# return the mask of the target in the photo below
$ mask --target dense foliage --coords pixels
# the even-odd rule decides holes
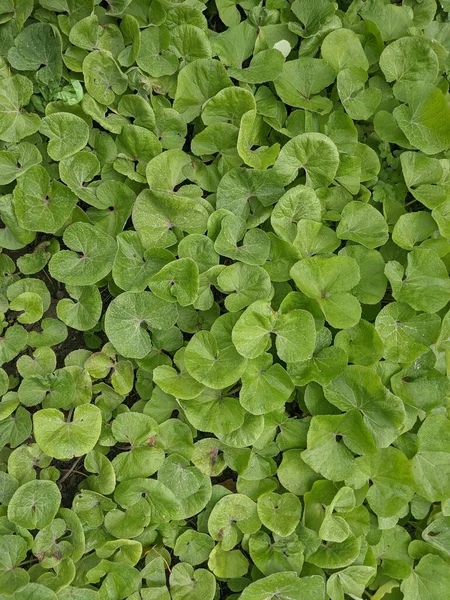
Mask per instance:
[[[449,0],[341,0],[215,0],[0,0],[0,366],[0,600],[327,600],[448,600],[450,593],[450,311],[450,215]]]

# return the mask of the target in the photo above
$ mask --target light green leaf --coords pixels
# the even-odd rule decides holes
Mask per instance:
[[[237,351],[231,340],[231,329],[235,322],[236,318],[228,319],[234,313],[230,313],[216,321],[210,332],[202,330],[193,336],[186,347],[185,358],[186,368],[190,375],[203,384],[214,389],[220,389],[230,386],[238,380],[244,371],[247,361]]]
[[[19,179],[14,191],[14,202],[16,215],[20,226],[28,230],[55,233],[62,227],[69,218],[77,202],[75,194],[68,188],[56,180],[52,180],[47,170],[41,166],[35,165],[28,170]]]
[[[148,283],[149,287],[154,294],[163,300],[170,303],[177,302],[182,306],[190,306],[195,300],[198,293],[199,280],[198,267],[196,262],[190,258],[180,258],[165,265],[155,274],[151,278]]]
[[[186,122],[189,122],[199,115],[203,106],[206,101],[214,96],[221,90],[231,85],[231,81],[228,76],[224,67],[220,62],[209,58],[194,61],[185,66],[180,72],[178,78],[178,83],[173,108],[181,114]]]
[[[308,466],[328,479],[335,481],[340,481],[346,479],[352,471],[355,459],[352,452],[359,454],[372,453],[376,448],[370,431],[365,424],[360,413],[354,410],[342,415],[320,415],[312,417],[307,440],[307,449],[302,452],[301,456]]]
[[[241,596],[241,600],[264,600],[278,595],[280,600],[324,600],[325,596],[325,592],[323,579],[317,575],[313,575],[300,578],[293,572],[283,572],[273,574],[252,583],[245,589]]]
[[[364,245],[365,247],[373,249],[386,243],[388,239],[388,226],[382,214],[371,205],[360,202],[350,202],[344,208],[341,214],[341,219],[336,230],[337,236],[341,239],[349,240]]]
[[[450,110],[444,95],[439,88],[430,88],[425,84],[418,90],[414,89],[407,92],[408,100],[408,106],[403,104],[394,109],[393,115],[398,125],[411,144],[426,154],[432,155],[450,148],[450,126],[449,122]]]
[[[336,175],[339,164],[339,155],[336,146],[327,136],[317,133],[306,133],[297,136],[287,142],[281,150],[275,163],[274,168],[285,184],[292,182],[298,175],[300,169],[305,171],[307,184],[314,188],[326,186],[330,184]]]
[[[41,122],[40,132],[50,139],[47,148],[49,155],[53,160],[60,161],[80,151],[86,146],[89,136],[89,128],[85,120],[73,114],[65,112],[51,114],[43,118]]]
[[[253,414],[263,414],[277,410],[282,410],[294,389],[294,386],[289,376],[279,363],[272,364],[273,360],[270,354],[264,353],[257,358],[248,361],[246,368],[241,377],[242,385],[239,396],[239,400],[244,409]]]
[[[28,529],[42,529],[51,523],[58,510],[61,500],[61,494],[56,484],[52,481],[38,480],[34,480],[26,483],[18,488],[11,499],[8,506],[8,519],[20,527]]]
[[[61,250],[52,257],[49,264],[49,270],[54,278],[69,285],[91,285],[98,282],[109,274],[111,270],[116,250],[116,243],[113,238],[90,224],[78,222],[71,225],[64,231],[63,238],[64,244],[71,250]]]
[[[125,292],[116,297],[108,307],[105,317],[105,331],[109,339],[119,353],[128,358],[144,358],[152,348],[151,337],[144,327],[147,326],[151,329],[167,329],[176,323],[177,315],[176,305],[168,302],[148,292],[135,293],[131,292]]]
[[[37,114],[25,112],[22,108],[29,103],[33,91],[33,87],[31,81],[25,77],[20,75],[15,75],[2,80],[2,88],[0,92],[0,139],[9,142],[16,142],[37,132],[40,126],[40,119]]]
[[[255,54],[251,60],[250,65],[246,68],[230,68],[228,71],[230,77],[249,84],[256,84],[275,80],[278,76],[282,68],[285,59],[282,53],[276,49],[267,49]]]
[[[230,121],[234,126],[239,126],[243,114],[256,108],[256,104],[253,94],[249,91],[243,88],[237,87],[225,87],[218,92],[204,103],[201,114],[202,121],[207,125],[218,122],[226,122]]]
[[[100,103],[106,105],[113,103],[117,95],[122,95],[126,90],[128,86],[128,79],[122,72],[113,57],[109,52],[102,50],[94,50],[87,55],[83,62],[83,72],[85,79],[86,89],[91,96]]]
[[[360,279],[360,271],[357,263],[352,257],[332,256],[328,258],[315,256],[317,257],[306,258],[296,263],[291,270],[291,275],[299,289],[310,298],[316,299],[326,319],[334,328],[347,328],[353,326],[360,320],[361,310],[359,302],[349,291],[357,285]]]
[[[273,492],[269,492],[258,497],[257,507],[258,515],[263,525],[276,534],[285,537],[289,536],[295,529],[300,519],[302,511],[301,503],[297,496],[291,493],[279,494]]]
[[[171,36],[169,30],[164,26],[158,27],[152,26],[143,30],[141,34],[141,40],[139,52],[135,61],[141,69],[153,77],[160,77],[173,74],[177,70],[178,64],[178,57],[170,47],[171,41]]]
[[[387,448],[399,436],[401,427],[405,418],[405,412],[402,401],[391,393],[383,386],[380,378],[373,370],[368,367],[352,365],[347,367],[343,374],[330,383],[324,389],[326,399],[343,411],[359,410],[367,427],[371,432],[378,447]]]
[[[447,587],[450,583],[449,573],[446,562],[439,556],[428,554],[422,558],[410,576],[401,583],[401,587],[405,600],[444,600]]]
[[[283,68],[279,76],[275,79],[274,84],[278,95],[282,101],[291,106],[322,113],[328,113],[331,109],[331,103],[329,99],[319,95],[322,90],[334,82],[336,75],[334,69],[322,59],[305,57],[283,63]]]
[[[14,44],[8,51],[8,60],[14,69],[21,71],[32,71],[36,72],[35,76],[38,82],[48,85],[52,83],[58,83],[62,73],[62,49],[61,36],[57,28],[49,23],[33,23],[25,28],[15,37]]]
[[[81,331],[85,331],[93,328],[97,323],[101,315],[102,309],[102,304],[100,292],[96,286],[87,286],[75,287],[67,286],[67,290],[70,296],[76,300],[74,303],[70,298],[65,298],[59,301],[56,308],[58,317],[68,326]]]
[[[371,484],[366,496],[368,504],[379,517],[393,517],[407,505],[414,493],[414,482],[409,461],[401,451],[393,447],[379,449],[374,453],[366,456],[358,457],[354,462],[350,472],[346,479],[347,484],[358,489],[368,482]]]
[[[418,450],[411,462],[412,471],[417,488],[424,497],[433,502],[443,500],[449,496],[448,457],[450,450],[450,422],[444,414],[432,414],[425,419],[418,432]]]
[[[256,358],[272,346],[271,333],[275,334],[275,342],[279,357],[286,362],[299,362],[308,358],[314,349],[315,341],[315,328],[313,316],[306,311],[299,309],[280,315],[273,310],[268,302],[256,301],[246,309],[235,325],[232,337],[233,343],[240,354],[248,358]]]
[[[416,83],[429,82],[432,86],[437,79],[439,68],[438,58],[429,43],[424,39],[417,37],[404,37],[394,41],[387,46],[383,51],[380,57],[379,63],[385,77],[388,82],[396,81],[393,89],[395,96],[402,101],[406,101],[407,95],[408,85]]]
[[[216,592],[216,581],[214,575],[209,571],[205,569],[199,569],[195,570],[191,565],[184,563],[180,563],[175,565],[170,575],[169,580],[170,589],[173,600],[196,600],[199,596],[205,600],[213,600]]]
[[[350,566],[338,572],[331,575],[327,583],[327,592],[332,600],[344,600],[346,594],[358,596],[362,596],[367,585],[377,571],[374,567],[360,565],[362,566]]]
[[[48,455],[61,460],[65,460],[85,454],[94,448],[100,435],[101,425],[101,412],[99,408],[90,404],[85,404],[76,407],[71,420],[66,421],[63,413],[57,409],[51,408],[39,410],[33,416],[34,431],[37,444]]]
[[[26,586],[29,581],[29,576],[25,569],[18,566],[25,560],[27,553],[27,544],[25,540],[18,535],[7,535],[3,534],[0,540],[0,580],[2,593],[9,597],[14,595]]]
[[[315,192],[311,188],[301,185],[289,189],[285,194],[283,194],[274,207],[271,217],[271,224],[276,234],[282,239],[293,243],[297,236],[298,232],[297,225],[302,219],[320,222],[321,216],[321,206],[320,201]]]
[[[396,261],[391,261],[386,264],[385,273],[391,283],[392,291],[395,300],[409,304],[413,309],[429,313],[436,312],[445,306],[450,299],[450,281],[446,267],[440,258],[433,250],[421,248],[415,248],[408,254],[406,270]]]
[[[439,332],[440,322],[438,315],[432,314],[417,314],[408,304],[393,302],[384,307],[376,317],[375,326],[384,344],[384,359],[404,363],[411,362],[426,351],[429,346],[436,340]]]

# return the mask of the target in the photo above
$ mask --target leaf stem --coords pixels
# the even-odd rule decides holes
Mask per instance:
[[[63,477],[58,481],[59,485],[61,485],[75,470],[82,458],[83,457],[78,457],[67,471]]]
[[[154,546],[150,548],[149,552],[153,551],[159,556],[162,558],[166,566],[169,573],[172,573],[172,571],[169,564],[162,554],[159,553],[155,546]]]

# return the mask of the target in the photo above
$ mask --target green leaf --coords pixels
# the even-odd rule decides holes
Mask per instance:
[[[159,27],[149,27],[142,31],[140,48],[136,60],[138,66],[144,71],[153,77],[160,77],[173,74],[177,70],[178,64],[178,57],[170,47],[171,41],[171,36],[169,30],[164,26]]]
[[[282,409],[294,390],[294,386],[288,374],[279,363],[273,364],[273,360],[270,354],[264,353],[257,358],[248,361],[246,368],[241,377],[242,385],[239,396],[239,400],[244,409],[253,414],[263,414]]]
[[[80,222],[71,225],[64,231],[63,241],[70,250],[61,250],[52,257],[49,264],[49,270],[54,278],[68,285],[91,285],[98,282],[109,274],[111,270],[116,250],[116,242],[107,234],[89,224]]]
[[[116,95],[121,95],[126,91],[128,84],[127,78],[122,72],[114,59],[110,53],[103,50],[94,50],[87,55],[83,62],[83,72],[85,79],[86,89],[91,96],[101,104],[108,105],[115,101]]]
[[[429,43],[424,39],[413,37],[403,37],[389,44],[382,52],[379,63],[385,77],[388,82],[396,81],[393,89],[394,93],[397,98],[403,101],[407,100],[408,85],[416,83],[429,82],[432,86],[438,76],[439,68],[438,58]]]
[[[73,154],[59,163],[59,171],[61,179],[77,196],[85,202],[91,205],[96,205],[96,197],[94,184],[88,185],[100,171],[100,163],[95,154],[88,152],[82,152]]]
[[[153,377],[156,384],[165,392],[177,398],[184,400],[189,400],[198,397],[204,389],[203,385],[197,381],[186,372],[179,372],[167,365],[162,365],[155,368],[153,373]]]
[[[204,569],[199,569],[195,570],[191,565],[184,563],[180,563],[175,565],[170,575],[169,580],[170,589],[173,600],[195,600],[199,594],[206,600],[213,600],[216,590],[216,580],[212,573]]]
[[[347,484],[357,489],[369,482],[370,486],[366,496],[369,505],[376,514],[381,517],[392,517],[405,507],[414,494],[414,482],[409,462],[405,455],[398,449],[390,447],[378,450],[375,453],[360,457],[355,460],[350,473],[347,477]]]
[[[395,441],[399,434],[405,418],[405,412],[402,401],[384,387],[378,375],[368,367],[356,365],[350,365],[345,370],[343,374],[334,380],[324,388],[324,393],[327,400],[343,411],[359,410],[367,427],[371,432],[378,447],[386,448]]]
[[[449,493],[448,477],[447,473],[448,469],[447,463],[450,450],[450,423],[446,416],[439,414],[432,414],[425,419],[418,432],[418,447],[417,452],[411,462],[412,470],[416,487],[424,497],[433,502],[446,499]]]
[[[343,372],[349,360],[345,351],[338,347],[328,347],[322,348],[316,344],[315,352],[310,358],[303,362],[295,363],[289,363],[287,369],[292,381],[296,385],[305,385],[311,381],[315,381],[323,385],[328,383]]]
[[[69,218],[77,202],[77,198],[73,192],[58,181],[52,180],[46,169],[36,164],[20,177],[14,191],[14,202],[17,218],[21,227],[28,230],[55,233],[64,225]]]
[[[271,295],[272,289],[270,278],[265,270],[258,266],[238,262],[223,269],[217,277],[217,283],[222,290],[229,293],[225,299],[225,307],[231,312],[236,312],[246,307],[257,300],[268,298]]]
[[[35,76],[38,82],[48,85],[54,82],[58,82],[62,74],[62,49],[61,37],[59,32],[55,27],[48,23],[33,23],[22,30],[17,36],[14,41],[14,45],[8,50],[8,60],[14,69],[21,71],[32,71],[37,72]]]
[[[0,341],[0,364],[2,365],[10,361],[14,358],[26,347],[28,339],[27,331],[20,325],[13,325],[7,329],[5,334]]]
[[[146,181],[146,167],[149,161],[161,152],[161,145],[155,134],[143,127],[135,125],[124,125],[121,133],[116,139],[118,155],[113,164],[115,170],[135,181],[143,183]]]
[[[256,105],[254,97],[252,93],[244,88],[236,87],[225,87],[219,91],[212,97],[205,102],[202,109],[201,117],[206,126],[213,123],[230,121],[234,126],[239,126],[242,116],[247,112],[255,109]]]
[[[101,412],[99,408],[90,404],[84,404],[75,408],[72,419],[67,421],[61,411],[51,408],[40,410],[33,415],[33,421],[36,441],[41,450],[50,456],[62,460],[66,460],[77,456],[81,456],[93,449],[100,435],[101,425]]]
[[[254,228],[247,230],[245,220],[230,213],[227,214],[221,213],[220,230],[215,242],[214,248],[217,253],[235,260],[239,260],[247,264],[254,265],[262,265],[266,260],[270,251],[270,241],[268,236],[263,230]]]
[[[359,120],[369,120],[380,104],[382,97],[382,93],[377,87],[364,87],[368,79],[368,74],[363,68],[357,67],[351,67],[340,71],[337,77],[337,89],[343,106],[346,112],[352,119]]]
[[[182,306],[188,306],[194,302],[198,293],[198,265],[190,258],[181,258],[165,265],[155,274],[151,278],[148,284],[152,292],[158,297],[167,302],[177,302]]]
[[[306,133],[297,136],[287,142],[282,148],[274,165],[275,170],[283,180],[283,183],[288,184],[296,179],[300,169],[305,171],[307,184],[314,188],[326,186],[330,184],[336,175],[339,164],[339,155],[336,146],[327,136],[317,133]]]
[[[257,301],[247,308],[237,322],[233,330],[233,343],[240,355],[249,358],[256,358],[272,346],[271,334],[275,334],[275,342],[279,357],[286,362],[299,362],[306,359],[312,353],[315,343],[315,328],[313,316],[306,311],[300,309],[294,310],[286,314],[278,314],[273,310],[268,302]]]
[[[279,97],[288,105],[325,114],[331,110],[331,104],[329,99],[319,95],[322,90],[333,83],[336,75],[334,69],[323,60],[316,58],[302,57],[284,63],[281,73],[274,81],[275,88]]]
[[[105,317],[105,331],[111,342],[120,354],[128,358],[144,358],[152,348],[151,338],[145,327],[152,329],[165,329],[172,326],[176,322],[177,316],[176,306],[148,292],[137,293],[129,292],[124,292],[112,301],[107,310]]]
[[[434,314],[418,314],[405,303],[393,302],[383,308],[377,316],[375,326],[384,344],[384,359],[404,363],[411,362],[426,351],[428,347],[437,339],[440,327],[440,318]]]
[[[436,217],[436,222],[430,213],[422,211],[401,215],[394,227],[392,234],[393,241],[400,247],[408,251],[412,250],[417,243],[425,240],[431,236],[436,230],[436,223],[440,223],[439,212],[439,207],[437,207]]]
[[[158,480],[174,493],[179,504],[177,516],[180,518],[186,519],[199,513],[206,505],[210,499],[212,491],[210,478],[194,466],[190,466],[190,461],[181,456],[176,454],[172,454],[166,458],[164,462],[158,470]]]
[[[323,254],[331,252],[337,248],[340,243],[336,234],[332,229],[327,227],[316,221],[308,219],[301,219],[297,224],[297,234],[293,242],[293,246],[297,250],[300,257],[304,258],[318,254]]]
[[[430,89],[426,86],[407,91],[408,105],[401,105],[394,109],[393,115],[398,125],[411,144],[426,154],[431,155],[438,153],[450,147],[450,127],[448,123],[450,112],[445,97],[440,89],[436,88]]]
[[[381,213],[371,205],[359,202],[350,202],[344,208],[341,214],[341,219],[336,230],[337,236],[341,239],[350,240],[372,249],[385,244],[388,239],[388,227],[386,222]]]
[[[332,600],[344,600],[346,594],[360,596],[364,593],[365,588],[377,571],[373,566],[350,566],[338,572],[331,575],[327,583],[327,592]]]
[[[379,334],[372,324],[362,319],[359,323],[353,327],[337,333],[334,342],[337,348],[342,348],[347,355],[350,363],[369,366],[379,361],[384,356],[384,346]]]
[[[41,122],[40,132],[49,138],[47,149],[49,156],[54,160],[59,161],[75,154],[84,148],[88,142],[89,134],[89,128],[85,120],[73,114],[63,112],[52,114],[43,118]]]
[[[155,420],[150,416],[139,413],[128,412],[120,414],[115,418],[112,424],[112,433],[116,441],[122,444],[127,443],[131,446],[129,451],[121,452],[112,460],[112,466],[118,481],[129,480],[138,477],[150,477],[160,468],[164,461],[165,456],[163,451],[154,445],[159,429]]]
[[[411,575],[402,582],[400,587],[406,600],[440,600],[445,598],[445,591],[449,578],[447,564],[441,557],[432,554],[428,554],[421,559]]]
[[[257,507],[258,515],[263,525],[276,534],[285,537],[289,536],[295,529],[300,519],[302,511],[301,503],[297,496],[291,493],[279,494],[270,492],[262,495],[258,498]]]
[[[354,326],[359,320],[361,315],[360,302],[349,292],[359,283],[360,275],[358,264],[352,257],[338,256],[332,256],[328,258],[316,257],[306,258],[296,263],[291,270],[291,275],[298,289],[310,298],[317,300],[326,320],[335,328],[346,328]]]
[[[359,454],[372,453],[376,448],[370,431],[365,424],[360,413],[354,410],[342,415],[319,415],[312,418],[308,433],[307,448],[301,455],[306,464],[318,473],[333,481],[340,481],[346,479],[352,471],[354,460],[353,452]]]
[[[10,183],[29,169],[35,165],[39,164],[42,160],[42,156],[37,148],[28,142],[22,142],[14,146],[10,146],[9,150],[0,151],[0,183],[3,185]]]
[[[241,119],[240,127],[237,142],[237,150],[240,157],[246,164],[252,167],[264,170],[274,163],[279,152],[280,146],[277,142],[271,146],[262,145],[259,134],[263,124],[262,117],[258,116],[257,111],[253,110],[244,114]],[[260,146],[255,150],[251,150],[255,144]]]
[[[20,75],[15,75],[2,80],[2,88],[0,92],[0,139],[9,142],[17,142],[33,134],[39,130],[40,124],[40,119],[37,114],[25,112],[22,108],[29,103],[33,90],[31,81],[25,77]]]
[[[208,563],[208,567],[217,577],[224,578],[238,578],[243,576],[247,573],[249,566],[248,560],[240,550],[224,551],[219,544],[215,547],[212,551]]]
[[[48,525],[53,519],[58,511],[61,498],[61,494],[56,484],[52,481],[38,480],[34,480],[26,483],[18,488],[11,499],[8,506],[8,519],[20,527],[28,529],[42,529]]]
[[[215,389],[221,389],[231,385],[238,380],[246,368],[247,360],[238,353],[232,341],[232,328],[236,320],[224,316],[216,321],[210,332],[206,331],[200,331],[193,336],[186,347],[185,357],[185,365],[189,374],[202,384]]]
[[[252,583],[245,589],[241,596],[241,600],[263,600],[278,595],[281,600],[323,600],[325,597],[325,592],[323,579],[317,575],[313,575],[300,578],[293,572],[282,572],[273,574]]]
[[[75,302],[68,298],[61,299],[57,305],[57,316],[68,326],[81,331],[85,331],[93,328],[97,323],[101,315],[102,307],[101,295],[96,286],[68,287],[67,290],[70,296],[77,301]]]
[[[285,59],[282,53],[278,50],[274,48],[273,49],[263,50],[251,58],[250,65],[246,68],[235,68],[231,67],[228,71],[229,75],[238,81],[250,84],[256,84],[275,80],[278,76],[282,68]]]
[[[225,31],[214,37],[212,41],[212,45],[215,53],[219,56],[220,60],[227,66],[231,66],[236,68],[240,68],[243,62],[250,58],[253,52],[254,46],[257,36],[255,29],[247,19],[238,25],[232,26]]]
[[[223,550],[231,550],[240,540],[243,533],[255,533],[261,527],[261,523],[257,513],[257,504],[243,494],[232,494],[222,497],[214,507],[209,517],[208,524],[209,533],[213,539],[221,541],[221,546]]]
[[[39,295],[32,292],[23,292],[16,297],[10,304],[9,309],[15,311],[24,311],[17,319],[18,322],[25,324],[29,324],[37,322],[43,316],[43,305],[41,297]]]
[[[132,217],[134,226],[145,248],[168,248],[178,241],[174,230],[179,229],[191,234],[197,233],[201,234],[205,232],[208,218],[208,213],[204,207],[193,199],[175,193],[153,190],[144,190],[138,197],[133,207]],[[157,175],[163,174],[166,179],[169,171],[173,177],[175,171],[174,166],[170,164],[161,164]],[[155,161],[171,152],[179,152],[170,150],[151,160],[147,167],[147,179]],[[156,183],[155,187],[167,184],[169,188],[178,185],[176,181],[171,184]],[[152,172],[153,177],[149,181],[151,188],[154,184],[152,180],[154,176]],[[186,162],[182,156],[181,169]]]
[[[17,566],[26,559],[27,551],[27,544],[25,540],[18,535],[2,535],[0,542],[0,580],[2,588],[2,593],[8,596],[12,596],[19,590],[24,588],[29,581],[29,576],[25,569]]]
[[[368,61],[357,35],[349,29],[341,28],[333,31],[327,35],[322,44],[321,51],[323,59],[327,62],[338,72],[350,67],[355,67],[367,70],[369,65]]]
[[[431,313],[436,312],[445,306],[450,299],[450,281],[446,267],[439,257],[433,250],[422,248],[415,248],[407,255],[407,265],[405,270],[397,261],[391,261],[386,264],[385,273],[391,284],[393,297],[399,302],[404,302],[416,310]]]
[[[289,189],[278,201],[273,210],[271,217],[271,224],[276,234],[282,239],[293,243],[297,236],[298,232],[297,225],[302,220],[312,220],[320,223],[321,215],[321,206],[320,201],[315,192],[311,188],[301,185]]]
[[[178,78],[178,83],[173,108],[181,114],[186,122],[189,122],[199,115],[203,106],[206,101],[214,96],[221,90],[231,85],[231,81],[228,76],[224,67],[220,62],[209,58],[204,58],[192,62],[185,66],[180,72]]]

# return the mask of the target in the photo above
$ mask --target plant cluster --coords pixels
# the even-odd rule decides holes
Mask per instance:
[[[0,0],[0,600],[441,600],[450,596],[450,311],[450,115],[449,98],[450,0],[293,0]]]

